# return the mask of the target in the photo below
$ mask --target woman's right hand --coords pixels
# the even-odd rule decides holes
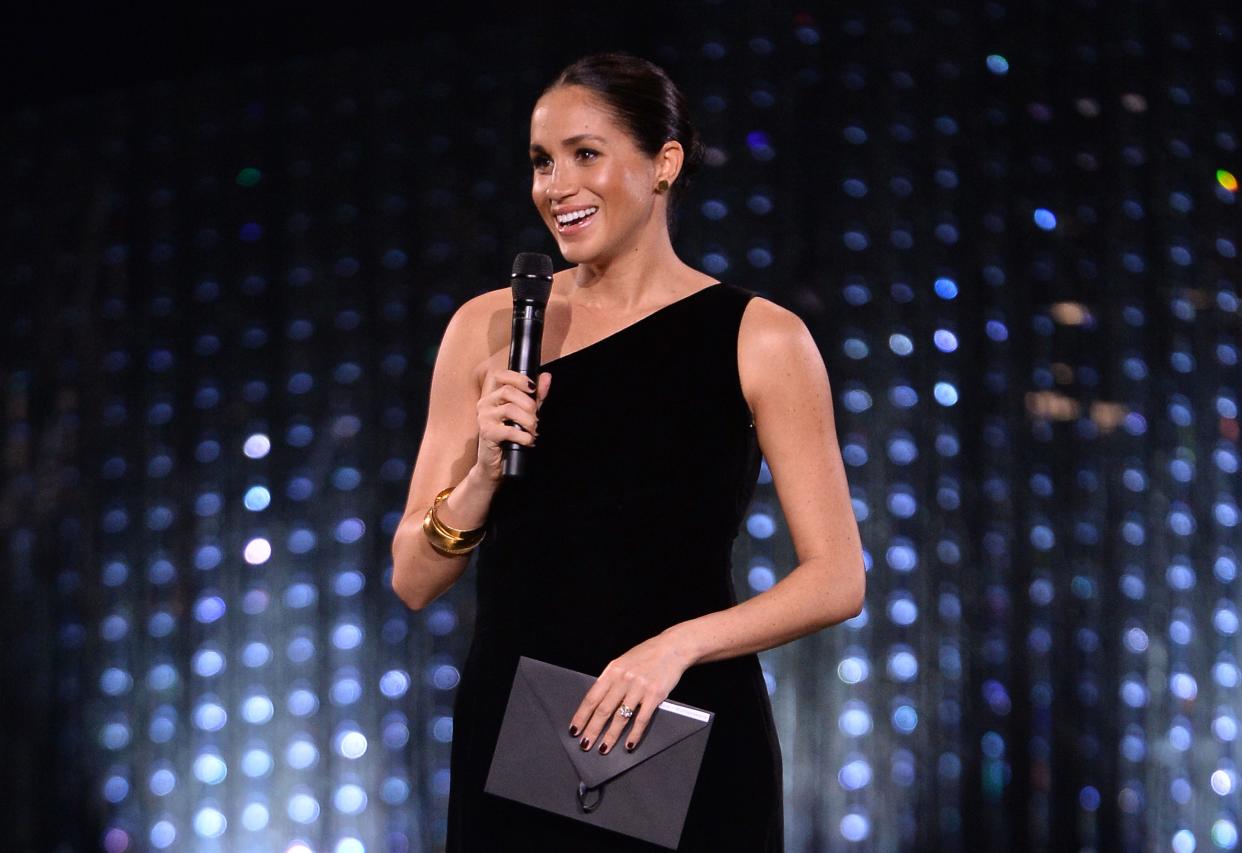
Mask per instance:
[[[529,379],[524,374],[505,368],[494,368],[487,373],[482,393],[477,404],[479,436],[476,465],[489,481],[498,483],[502,477],[502,453],[501,442],[510,441],[527,446],[535,446],[538,419],[537,412],[548,392],[552,376],[547,373],[540,373],[536,397]],[[512,421],[515,425],[505,424],[506,420]]]

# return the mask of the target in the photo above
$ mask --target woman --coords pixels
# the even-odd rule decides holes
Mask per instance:
[[[425,606],[456,582],[478,545],[478,604],[474,637],[456,697],[447,850],[636,851],[657,847],[482,792],[519,655],[599,675],[567,726],[584,749],[626,748],[640,739],[655,709],[667,697],[716,713],[679,850],[782,850],[781,757],[757,653],[857,615],[861,611],[865,583],[860,544],[834,429],[829,383],[818,348],[798,316],[740,287],[715,281],[677,258],[669,234],[670,208],[702,155],[683,97],[659,67],[626,54],[585,57],[562,72],[540,97],[531,116],[532,200],[571,267],[554,275],[542,347],[552,354],[534,383],[506,368],[512,295],[506,287],[465,302],[449,322],[434,370],[427,426],[412,479],[406,512],[393,544],[393,588],[412,609]],[[730,549],[754,489],[762,447],[800,562],[773,588],[738,605],[731,583]],[[508,440],[536,448],[530,477],[501,484],[501,444]],[[631,712],[634,724],[623,746],[617,742]],[[438,528],[425,521],[432,503]]]

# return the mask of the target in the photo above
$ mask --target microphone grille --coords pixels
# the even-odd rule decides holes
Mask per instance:
[[[547,254],[524,252],[516,255],[512,269],[512,277],[534,277],[551,279],[553,275],[553,266],[551,258]]]

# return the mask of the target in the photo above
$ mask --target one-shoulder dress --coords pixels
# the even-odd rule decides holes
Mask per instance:
[[[539,433],[528,478],[504,481],[494,497],[477,557],[477,609],[472,641],[455,696],[447,843],[449,853],[656,851],[664,848],[486,793],[484,787],[519,656],[527,656],[597,676],[612,659],[674,624],[736,605],[731,562],[732,545],[753,493],[761,460],[753,419],[741,389],[737,365],[738,332],[744,309],[754,292],[718,281],[683,297],[589,346],[541,365],[554,378],[539,413]],[[764,678],[756,654],[691,666],[669,697],[716,713],[678,850],[764,853],[783,850],[782,761]]]

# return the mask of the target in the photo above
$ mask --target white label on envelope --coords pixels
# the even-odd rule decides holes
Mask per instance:
[[[677,704],[666,701],[657,706],[659,709],[672,712],[684,716],[689,717],[702,722],[708,722],[710,718],[709,714],[700,710]]]

